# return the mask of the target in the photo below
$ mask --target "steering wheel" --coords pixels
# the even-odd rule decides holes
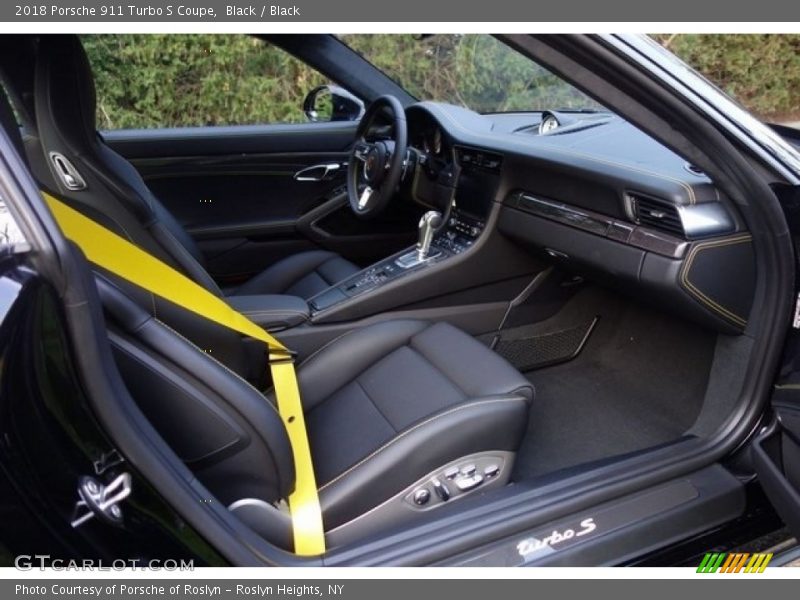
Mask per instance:
[[[357,129],[356,138],[348,164],[347,181],[347,195],[350,206],[356,216],[365,219],[373,218],[386,208],[398,185],[402,174],[407,151],[407,126],[404,108],[394,96],[384,95],[373,101],[364,114]],[[394,139],[368,140],[370,129],[376,116],[381,113],[391,113]]]

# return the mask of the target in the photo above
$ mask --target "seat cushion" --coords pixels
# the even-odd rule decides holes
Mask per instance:
[[[360,270],[357,266],[332,252],[319,250],[298,253],[279,261],[251,279],[235,291],[235,295],[286,294],[308,299],[331,286],[356,273]]]
[[[533,394],[531,384],[505,360],[457,328],[441,323],[400,320],[373,325],[342,336],[303,363],[297,371],[305,409],[308,432],[326,528],[331,529],[365,512],[445,463],[476,452],[496,450],[515,451],[522,439]]]

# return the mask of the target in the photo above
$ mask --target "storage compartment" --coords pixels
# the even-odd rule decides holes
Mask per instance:
[[[519,241],[543,250],[548,254],[551,260],[568,268],[593,274],[599,278],[613,277],[629,285],[639,282],[639,273],[646,253],[640,249],[632,247],[516,209],[504,208],[500,216],[499,227],[502,232]]]
[[[291,328],[306,322],[309,318],[310,314],[308,303],[303,298],[288,295],[266,294],[262,295],[231,296],[225,299],[232,307],[263,328],[269,331],[279,331]]]

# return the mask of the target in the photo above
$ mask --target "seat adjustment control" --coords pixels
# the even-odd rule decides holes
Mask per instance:
[[[455,480],[455,484],[461,492],[466,492],[475,488],[481,484],[484,479],[482,475],[478,474],[472,474],[474,475],[461,477]]]
[[[433,479],[432,483],[434,490],[436,494],[442,501],[446,501],[450,499],[451,494],[449,488],[438,479]]]
[[[495,476],[499,473],[500,469],[499,465],[495,464],[490,464],[484,468],[484,474],[486,478],[491,478]]]
[[[449,503],[471,494],[478,488],[484,489],[506,484],[508,480],[509,461],[512,457],[511,453],[497,451],[470,455],[444,465],[409,486],[402,494],[405,503],[415,509],[423,511],[431,510],[445,503]]]
[[[430,499],[430,493],[428,489],[424,488],[420,488],[415,491],[413,496],[413,500],[416,505],[421,506],[427,504]]]
[[[458,466],[454,466],[446,469],[443,474],[445,478],[451,480],[455,478],[460,472],[460,468]]]

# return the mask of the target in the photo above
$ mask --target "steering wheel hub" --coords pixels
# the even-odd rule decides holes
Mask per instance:
[[[367,184],[374,188],[378,186],[383,178],[387,167],[387,160],[389,156],[385,143],[379,142],[372,145],[365,158],[363,170],[364,178]]]

